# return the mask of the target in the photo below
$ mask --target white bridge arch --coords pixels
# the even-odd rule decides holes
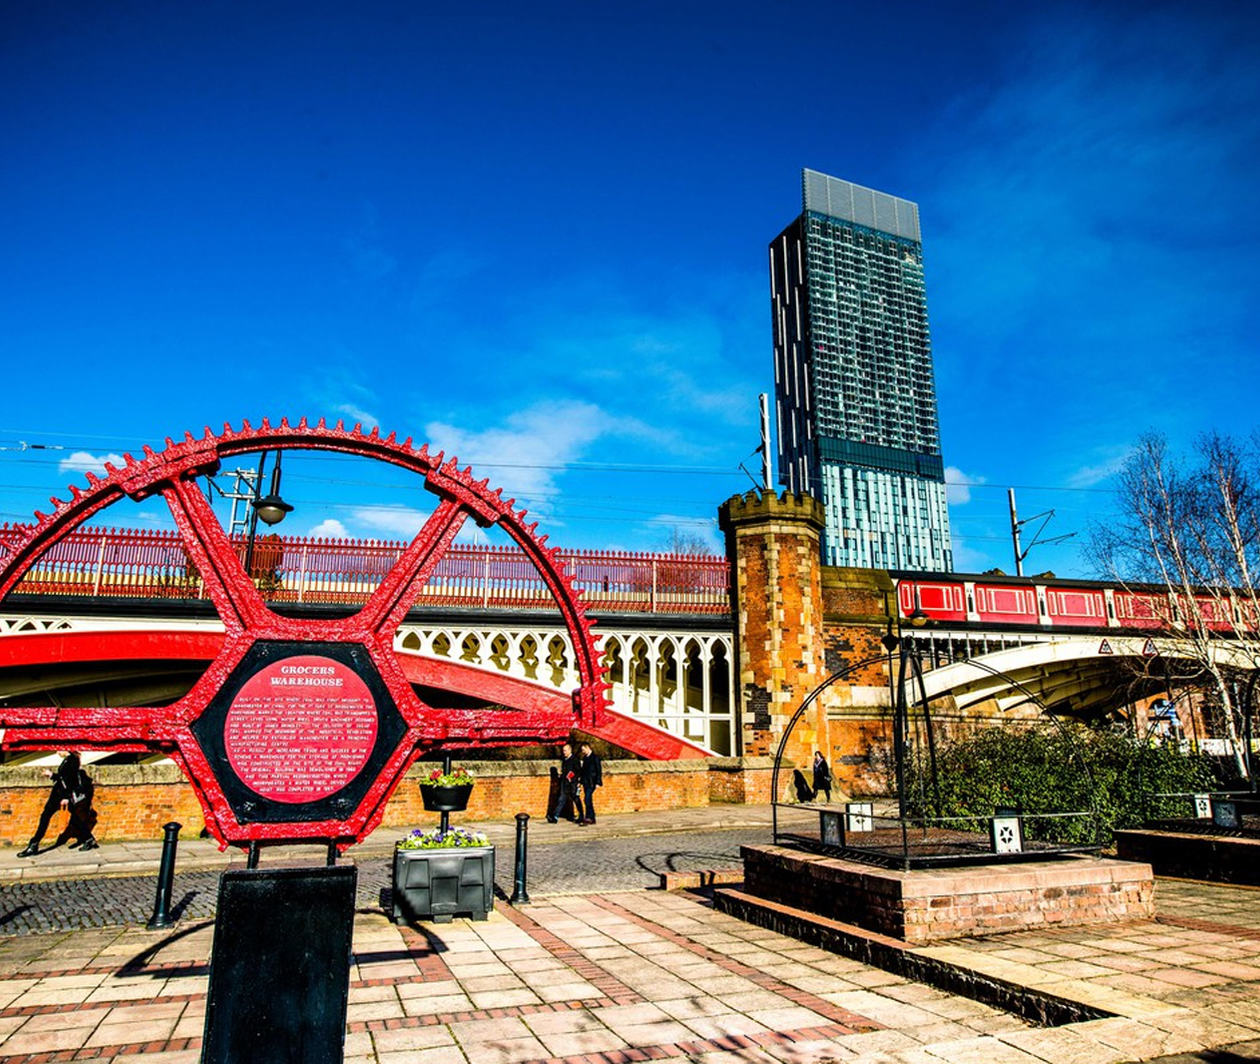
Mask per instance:
[[[911,637],[924,669],[924,690],[929,701],[951,695],[959,711],[989,701],[1002,713],[1034,697],[1046,708],[1065,708],[1084,715],[1125,704],[1133,692],[1125,687],[1141,674],[1124,663],[1133,659],[1149,660],[1148,678],[1155,683],[1161,679],[1160,663],[1187,659],[1187,645],[1184,640],[1147,637],[1088,634],[1013,633],[994,635],[946,632]],[[1250,670],[1254,664],[1232,644],[1224,641],[1212,645],[1212,653],[1219,663]]]
[[[733,636],[725,631],[677,631],[619,626],[596,634],[607,681],[612,685],[608,695],[613,710],[668,732],[720,755],[734,754],[734,719]],[[578,683],[568,634],[562,626],[517,620],[512,623],[405,623],[395,635],[395,648],[402,653],[455,662],[568,694]]]

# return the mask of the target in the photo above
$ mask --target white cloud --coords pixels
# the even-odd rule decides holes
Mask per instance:
[[[360,423],[366,431],[380,426],[380,420],[373,414],[352,403],[342,403],[335,406],[335,412],[343,416],[351,423]]]
[[[76,451],[59,462],[58,469],[60,473],[75,472],[92,472],[103,475],[106,462],[121,468],[125,460],[120,454],[112,453],[97,456],[85,451]]]
[[[404,506],[382,505],[371,505],[353,508],[352,514],[354,523],[364,526],[374,531],[388,534],[409,540],[414,537],[430,515],[427,512]]]
[[[965,473],[957,467],[950,466],[945,468],[944,472],[947,502],[951,505],[962,505],[968,503],[971,498],[970,487],[986,484],[986,478],[979,476]]]
[[[954,570],[960,573],[982,573],[997,566],[991,555],[984,551],[975,549],[967,546],[957,538],[952,538],[952,543]]]
[[[1096,463],[1081,467],[1067,477],[1068,486],[1074,488],[1087,488],[1092,487],[1108,479],[1118,472],[1129,458],[1133,451],[1132,447],[1127,447]]]
[[[342,522],[336,519],[330,518],[322,521],[310,530],[309,535],[315,538],[340,539],[351,538]]]
[[[566,466],[581,459],[593,442],[607,435],[649,435],[648,430],[634,419],[615,419],[595,404],[573,400],[546,400],[509,415],[498,425],[476,431],[443,422],[430,422],[425,429],[431,447],[445,451],[446,458],[457,457],[462,465],[471,465],[476,476],[490,476],[492,487],[502,485],[504,492],[537,513],[547,513],[548,500],[557,494],[557,478]]]

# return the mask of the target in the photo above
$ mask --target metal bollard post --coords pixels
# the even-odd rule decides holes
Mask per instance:
[[[527,859],[527,840],[529,813],[517,813],[516,818],[515,865],[515,873],[514,890],[508,902],[513,905],[530,903],[526,885]]]
[[[171,926],[173,922],[170,915],[170,906],[178,836],[182,825],[176,822],[169,822],[163,826],[164,837],[157,882],[155,901],[152,915],[146,926],[151,930],[161,929]]]

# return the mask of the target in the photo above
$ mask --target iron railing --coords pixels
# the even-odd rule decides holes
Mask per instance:
[[[1143,826],[1150,829],[1196,834],[1226,835],[1249,838],[1260,838],[1260,795],[1250,789],[1229,791],[1181,792],[1163,792],[1150,795],[1149,815]]]
[[[1089,812],[1030,813],[998,810],[994,816],[898,817],[893,809],[877,810],[868,804],[856,815],[851,804],[810,803],[776,803],[774,837],[776,844],[786,844],[828,855],[894,868],[912,868],[1035,860],[1060,855],[1096,853],[1102,848],[1095,816]],[[998,832],[1013,822],[1017,825],[1004,843]]]
[[[45,594],[147,598],[197,599],[206,597],[200,577],[176,531],[90,528],[74,531],[50,546],[14,589],[14,594]],[[603,551],[561,551],[558,556],[589,608],[596,612],[687,614],[729,614],[729,565],[721,556]],[[255,539],[250,564],[251,575],[266,600],[278,603],[355,604],[364,603],[406,549],[406,542],[359,539],[328,539],[270,534]],[[554,604],[542,578],[525,553],[514,546],[498,547],[453,545],[419,593],[418,604],[491,609],[549,609]],[[0,524],[0,558],[29,531],[28,526]],[[243,564],[246,554],[246,536],[232,537]]]

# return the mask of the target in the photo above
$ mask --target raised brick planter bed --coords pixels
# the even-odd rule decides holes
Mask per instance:
[[[1224,835],[1148,830],[1122,830],[1115,833],[1118,855],[1126,860],[1147,862],[1154,868],[1155,874],[1202,880],[1260,886],[1260,839]]]
[[[745,892],[914,944],[1052,926],[1070,926],[1153,918],[1153,872],[1148,864],[1080,856],[1015,864],[901,871],[880,868],[776,846],[744,846]]]

